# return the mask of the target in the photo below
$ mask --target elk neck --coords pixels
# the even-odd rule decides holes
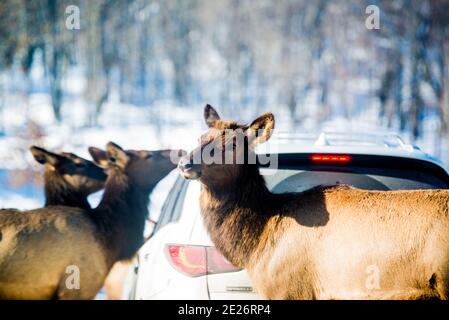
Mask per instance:
[[[90,209],[90,204],[88,203],[87,196],[81,192],[76,190],[66,183],[61,175],[53,171],[46,170],[44,174],[45,207],[58,205],[63,206],[76,207],[84,209]]]
[[[121,171],[115,168],[110,170],[106,184],[104,195],[98,207],[92,210],[92,216],[98,227],[105,243],[106,247],[113,251],[112,256],[114,256],[113,262],[132,258],[143,242],[143,232],[148,213],[149,196],[154,186],[144,190],[136,185],[131,178]]]
[[[275,210],[275,195],[270,192],[266,186],[264,178],[260,174],[257,165],[247,165],[240,172],[235,184],[231,187],[225,189],[203,184],[203,191],[201,195],[201,208],[206,227],[216,247],[223,253],[225,257],[235,265],[241,267],[246,267],[251,258],[255,252],[265,241],[270,241],[263,234],[268,221]]]

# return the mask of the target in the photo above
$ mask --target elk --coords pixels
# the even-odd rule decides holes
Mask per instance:
[[[178,165],[182,175],[188,179],[198,179],[203,187],[200,199],[201,213],[212,241],[231,263],[247,270],[254,287],[267,299],[449,299],[449,190],[370,191],[346,186],[317,187],[300,193],[275,194],[269,191],[257,165],[246,162],[238,163],[234,160],[243,153],[245,159],[253,156],[255,146],[269,139],[274,128],[274,116],[270,113],[263,114],[249,125],[240,125],[235,122],[221,120],[215,109],[208,105],[204,109],[204,116],[209,129],[201,138],[199,146],[181,159]],[[214,150],[224,157],[231,153],[232,164],[224,164],[193,160],[202,158],[205,149]],[[234,146],[234,142],[239,134],[244,136],[243,147]]]
[[[126,278],[133,263],[133,260],[128,260],[126,261],[119,261],[115,263],[109,272],[104,282],[104,289],[108,300],[121,300],[122,298],[123,289]],[[98,165],[104,168],[107,168],[108,162],[107,152],[101,149],[92,146],[88,148],[88,150],[91,156]],[[147,227],[151,228],[155,228],[156,222],[148,218],[147,223]],[[159,183],[157,181],[155,184]],[[130,152],[134,151],[129,150]]]
[[[51,206],[44,208],[19,212],[13,209],[0,210],[0,299],[90,299],[95,297],[111,267],[115,262],[132,258],[142,243],[144,223],[148,213],[147,205],[150,191],[160,179],[176,167],[170,159],[170,154],[179,154],[179,151],[164,150],[160,151],[126,151],[117,145],[109,142],[106,149],[108,157],[108,175],[102,200],[96,208],[91,209],[62,206]],[[155,173],[148,177],[146,173]]]
[[[35,160],[45,166],[44,177],[45,207],[57,205],[90,209],[90,205],[87,199],[89,195],[103,189],[107,176],[102,168],[98,166],[91,161],[84,159],[72,153],[61,152],[55,153],[33,145],[30,150]]]

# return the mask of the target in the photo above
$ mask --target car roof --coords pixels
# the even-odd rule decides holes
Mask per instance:
[[[438,159],[422,151],[419,147],[405,143],[403,139],[399,136],[394,134],[379,134],[326,132],[322,132],[318,134],[281,133],[276,134],[266,143],[259,145],[256,149],[256,154],[297,154],[306,153],[329,154],[342,154],[384,156],[391,156],[426,161],[434,164],[442,168],[445,172],[449,174],[449,168],[442,162]]]

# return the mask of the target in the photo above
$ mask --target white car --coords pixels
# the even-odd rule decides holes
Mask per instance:
[[[302,191],[320,185],[346,184],[365,189],[380,190],[422,189],[449,188],[449,172],[442,163],[413,146],[405,144],[397,135],[377,135],[322,133],[319,137],[286,135],[280,134],[274,136],[268,146],[258,150],[258,155],[265,154],[276,155],[278,160],[278,169],[261,167],[261,173],[266,174],[265,179],[271,191],[277,193]],[[259,299],[258,293],[254,289],[246,272],[233,266],[215,249],[204,227],[199,206],[200,184],[196,181],[188,181],[173,172],[170,177],[174,182],[162,209],[152,237],[139,251],[137,264],[128,277],[124,297],[130,299]]]

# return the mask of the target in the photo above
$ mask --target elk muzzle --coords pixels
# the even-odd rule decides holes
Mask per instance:
[[[178,168],[182,176],[187,179],[193,180],[198,179],[201,175],[201,165],[199,164],[195,164],[191,155],[192,154],[189,154],[183,157],[182,157],[178,163]]]

